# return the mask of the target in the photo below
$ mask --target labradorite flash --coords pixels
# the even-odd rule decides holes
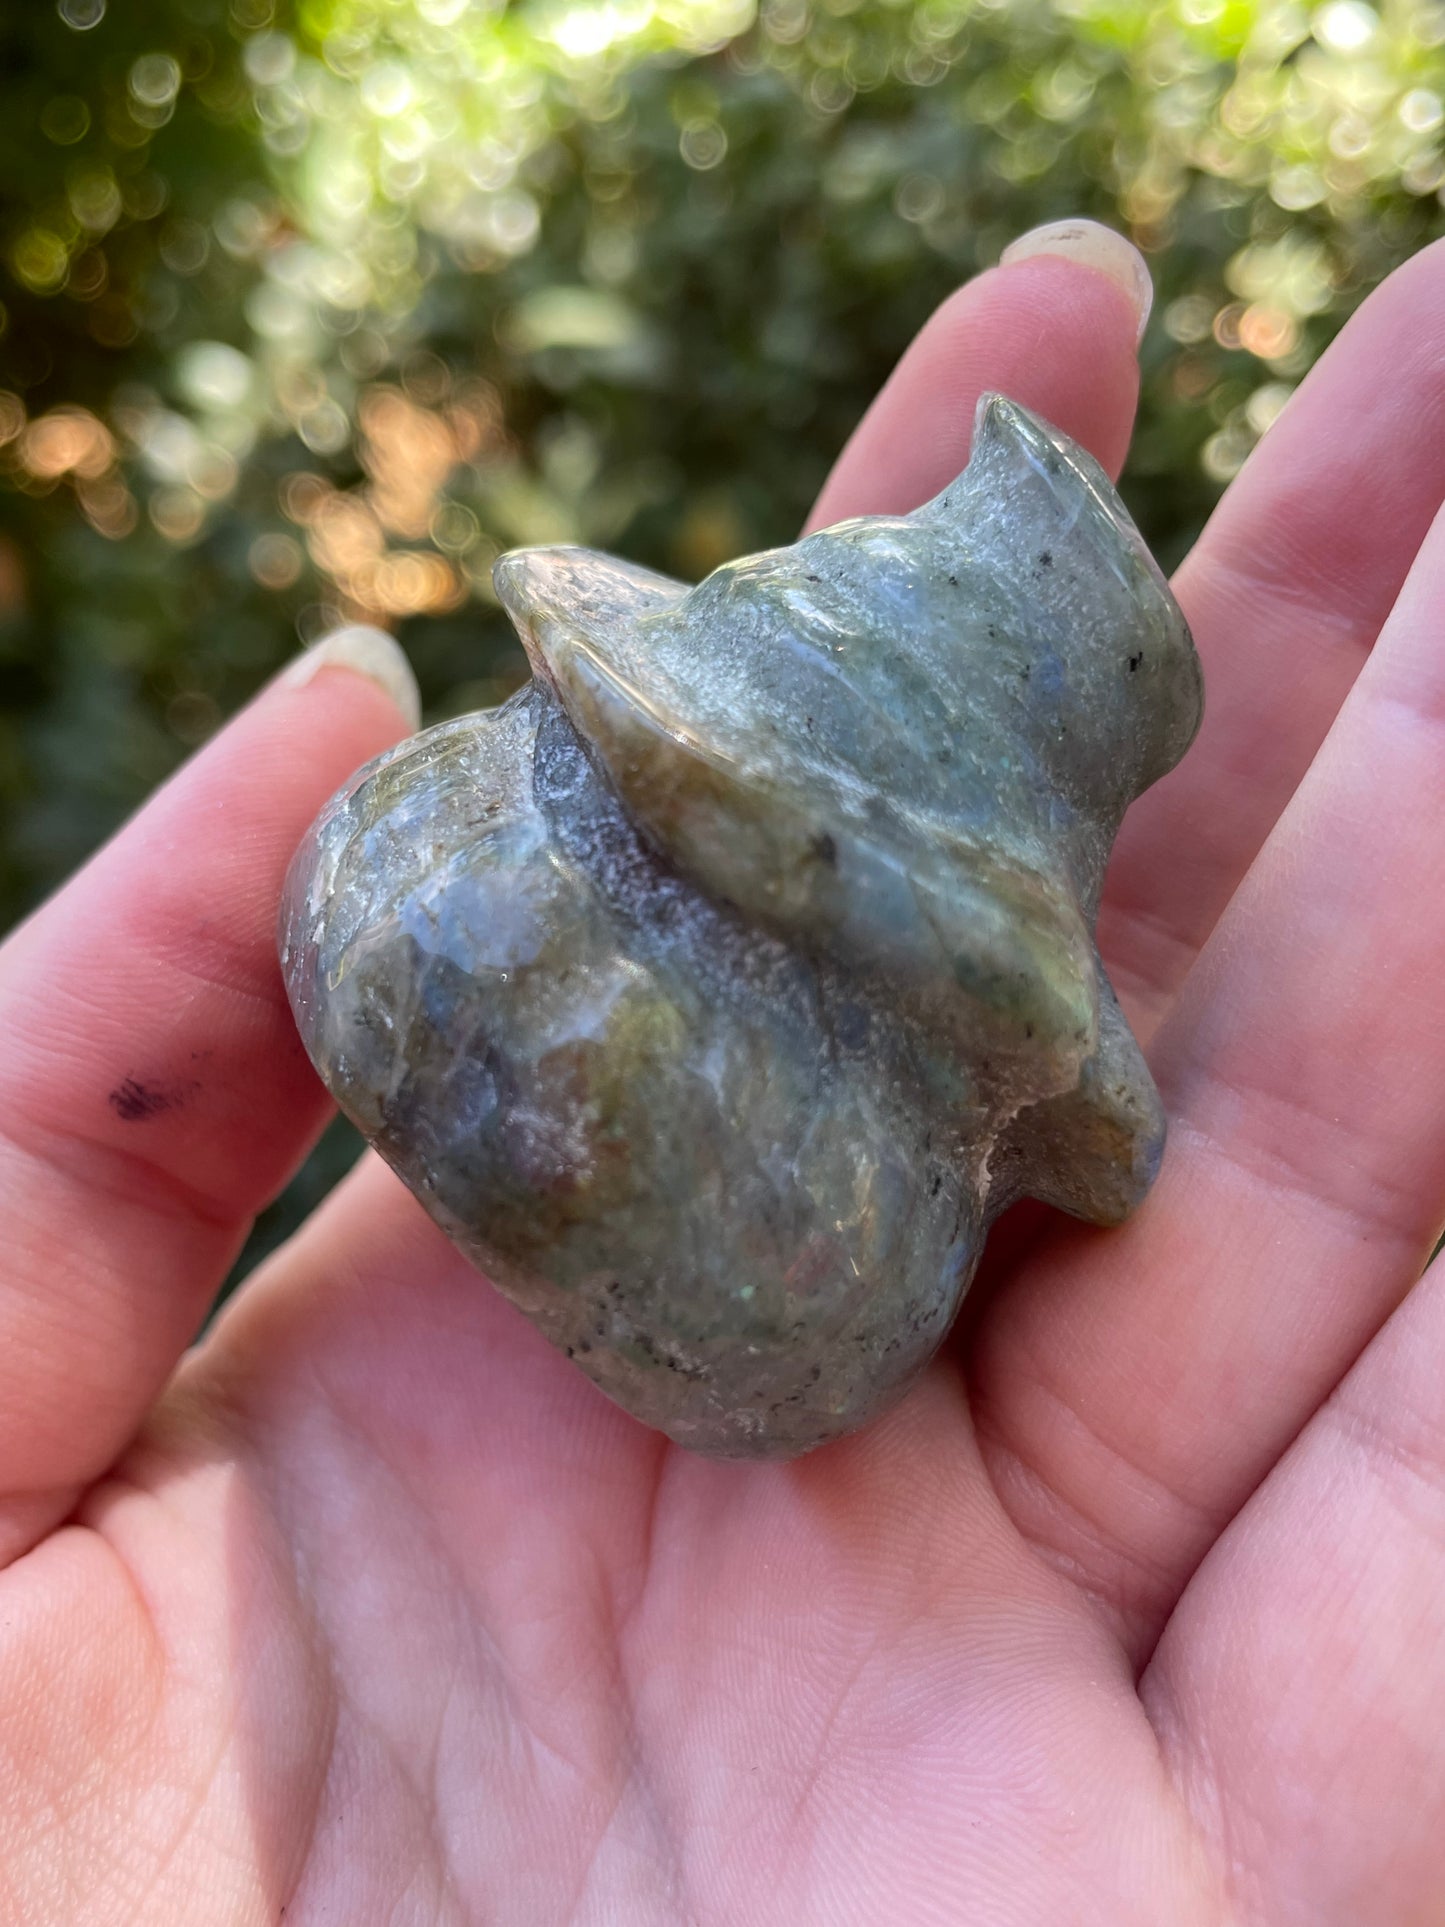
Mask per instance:
[[[432,728],[367,766],[325,810],[294,861],[282,917],[282,964],[305,1046],[340,1104],[466,1254],[610,1397],[684,1446],[729,1457],[788,1457],[860,1426],[902,1393],[947,1334],[993,1218],[1028,1195],[1100,1224],[1117,1224],[1142,1200],[1160,1163],[1165,1123],[1152,1081],[1102,970],[1093,935],[1103,868],[1126,806],[1184,754],[1202,714],[1200,669],[1183,617],[1106,476],[1089,455],[1019,405],[991,396],[980,405],[970,465],[954,484],[911,516],[861,518],[719,569],[696,588],[578,547],[525,550],[501,558],[496,587],[525,644],[535,679],[503,707]]]

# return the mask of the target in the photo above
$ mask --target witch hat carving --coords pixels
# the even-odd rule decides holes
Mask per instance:
[[[946,1328],[993,1215],[1025,1192],[1104,1223],[1127,1215],[1153,1180],[1164,1138],[1158,1097],[1101,967],[1092,935],[1106,858],[1127,804],[1179,760],[1201,719],[1200,669],[1182,615],[1105,474],[1087,454],[1018,404],[990,395],[980,404],[969,468],[913,515],[856,519],[719,569],[695,588],[582,548],[525,549],[500,559],[495,584],[525,643],[536,682],[507,709],[424,734],[338,801],[295,870],[287,971],[307,1042],[334,1091],[451,1232],[615,1398],[704,1450],[790,1452],[846,1428],[898,1390]],[[393,869],[368,877],[357,853],[382,850]],[[646,1345],[673,1364],[651,1373]]]

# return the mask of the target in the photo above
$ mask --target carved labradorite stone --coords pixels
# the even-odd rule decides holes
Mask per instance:
[[[282,962],[303,1040],[335,1098],[466,1254],[614,1400],[687,1447],[728,1456],[791,1456],[858,1426],[902,1393],[948,1332],[993,1217],[1026,1194],[1103,1225],[1124,1219],[1152,1183],[1165,1134],[1157,1094],[1098,960],[1093,934],[1103,868],[1126,805],[1180,759],[1201,718],[1201,672],[1182,616],[1105,474],[1088,455],[1020,406],[995,396],[981,403],[969,468],[913,515],[857,519],[719,569],[695,588],[582,548],[533,549],[502,557],[495,584],[525,643],[535,679],[502,708],[430,729],[364,768],[324,812],[295,859],[282,916]]]

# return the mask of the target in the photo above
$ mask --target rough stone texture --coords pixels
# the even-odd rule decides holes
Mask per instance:
[[[336,1098],[466,1253],[613,1398],[684,1445],[725,1456],[790,1456],[860,1425],[908,1386],[947,1332],[997,1211],[1026,1193],[1103,1224],[1124,1218],[1152,1182],[1164,1141],[1159,1100],[1100,966],[1092,936],[1103,867],[1125,807],[1183,755],[1201,716],[1200,670],[1183,618],[1106,477],[1089,456],[1019,406],[993,396],[981,404],[969,469],[913,516],[859,519],[720,569],[695,588],[582,549],[522,550],[497,564],[497,587],[525,642],[536,679],[504,707],[429,730],[365,768],[327,808],[297,855],[282,913],[282,959],[302,1038]]]

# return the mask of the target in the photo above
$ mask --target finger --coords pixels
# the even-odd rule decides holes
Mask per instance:
[[[913,342],[845,448],[826,483],[808,525],[814,529],[857,514],[905,514],[943,489],[966,464],[976,401],[983,392],[998,391],[1033,409],[1089,449],[1115,475],[1127,450],[1138,390],[1137,343],[1152,297],[1143,258],[1123,237],[1090,221],[1059,222],[1020,238],[998,267],[979,276],[947,300]]]
[[[0,1067],[0,1207],[7,1230],[0,1262],[0,1558],[30,1543],[115,1456],[195,1331],[259,1207],[277,1192],[325,1119],[327,1104],[299,1045],[281,986],[273,936],[282,881],[292,852],[325,797],[358,765],[399,735],[415,690],[396,645],[373,631],[351,630],[304,658],[182,771],[65,890],[0,950],[0,1001],[7,1041]]]
[[[1152,1062],[1173,1124],[1160,1185],[1133,1225],[1108,1238],[1055,1237],[983,1316],[975,1370],[992,1463],[1025,1530],[1081,1571],[1129,1620],[1137,1651],[1145,1652],[1196,1562],[1417,1276],[1445,1217],[1445,1000],[1439,996],[1445,902],[1435,885],[1445,859],[1445,665],[1437,613],[1445,599],[1445,516],[1441,517],[1321,753],[1211,938],[1157,1038]]]
[[[1099,925],[1100,946],[1129,1015],[1143,1035],[1152,1029],[1320,745],[1378,633],[1445,490],[1445,245],[1439,242],[1399,270],[1362,307],[1305,382],[1229,491],[1174,583],[1204,662],[1207,703],[1201,732],[1184,763],[1130,810],[1113,853]]]
[[[1437,1265],[1392,1319],[1204,1564],[1182,1599],[1143,1682],[1143,1697],[1161,1737],[1164,1759],[1185,1791],[1200,1830],[1231,1868],[1250,1917],[1290,1925],[1438,1920],[1445,1883],[1445,1619],[1445,1435],[1439,1394],[1445,1362],[1445,1267]]]

